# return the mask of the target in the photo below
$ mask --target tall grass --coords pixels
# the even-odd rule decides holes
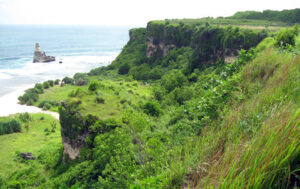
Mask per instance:
[[[280,52],[277,50],[268,48],[264,51],[255,59],[247,65],[241,73],[242,81],[240,84],[245,100],[241,102],[237,102],[229,107],[222,120],[219,120],[205,128],[198,141],[194,143],[191,151],[192,155],[187,156],[186,163],[186,170],[188,177],[184,186],[189,188],[287,188],[293,185],[291,177],[296,168],[293,164],[300,156],[300,102],[299,98],[300,82],[300,57],[287,52]]]

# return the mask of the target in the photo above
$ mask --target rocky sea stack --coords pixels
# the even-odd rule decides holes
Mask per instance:
[[[40,43],[36,43],[35,48],[34,56],[33,59],[33,63],[44,62],[48,62],[55,61],[55,57],[51,56],[46,56],[45,52],[43,51],[41,51],[39,44]]]

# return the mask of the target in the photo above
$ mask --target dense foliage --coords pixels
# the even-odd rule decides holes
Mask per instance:
[[[8,134],[17,132],[21,132],[22,127],[20,123],[20,122],[15,119],[12,119],[12,120],[4,122],[1,121],[0,124],[0,135]]]
[[[37,102],[39,98],[39,94],[43,94],[44,93],[44,89],[47,89],[54,86],[54,84],[57,85],[59,84],[59,81],[55,82],[53,80],[49,80],[42,83],[43,84],[39,83],[35,84],[34,88],[27,89],[23,95],[18,97],[19,102],[20,104],[33,105]]]
[[[300,23],[300,10],[298,7],[297,9],[287,10],[278,11],[270,10],[265,10],[261,12],[253,11],[238,12],[229,18],[238,19],[247,19],[260,20],[279,21],[290,23]]]

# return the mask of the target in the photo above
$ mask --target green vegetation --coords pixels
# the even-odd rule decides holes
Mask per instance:
[[[12,119],[12,120],[5,122],[1,122],[0,120],[0,135],[8,134],[18,132],[20,132],[22,127],[20,123],[16,119]]]
[[[93,69],[88,73],[77,73],[71,78],[67,77],[62,80],[62,84],[46,89],[40,85],[30,90],[39,97],[32,103],[37,106],[59,112],[62,140],[67,152],[60,151],[61,145],[55,136],[52,142],[54,146],[48,152],[46,161],[34,160],[26,169],[4,174],[0,182],[5,187],[76,188],[295,188],[299,187],[300,127],[300,98],[300,39],[296,25],[276,33],[257,29],[253,30],[228,26],[222,27],[209,24],[192,24],[185,20],[167,20],[150,22],[146,29],[142,28],[130,30],[130,40],[110,66]],[[57,123],[52,120],[44,120],[24,114],[18,118],[25,124],[39,122],[46,124],[37,136],[42,135],[46,138],[57,134]],[[243,20],[223,18],[240,24]],[[253,23],[270,22],[265,20],[252,20]],[[37,88],[45,90],[38,94]],[[30,149],[34,154],[40,152]],[[280,20],[288,24],[288,20]],[[31,175],[25,178],[25,174]]]
[[[7,119],[15,119],[21,122],[23,126],[21,132],[4,135],[0,135],[0,149],[1,153],[0,160],[0,178],[2,178],[0,185],[1,188],[25,188],[36,187],[45,182],[52,170],[60,160],[61,155],[60,154],[62,146],[61,143],[60,126],[52,116],[44,114],[34,114],[30,115],[25,113],[26,114],[15,115]],[[30,152],[37,158],[34,160],[25,160],[20,157],[21,152]],[[57,123],[53,133],[47,135],[44,131],[46,128],[51,129],[51,123]],[[5,180],[5,185],[2,184]]]
[[[259,20],[278,21],[279,21],[287,23],[300,23],[300,9],[298,8],[296,9],[279,11],[267,10],[261,11],[263,12],[251,11],[239,12],[228,18],[239,19],[244,19]]]

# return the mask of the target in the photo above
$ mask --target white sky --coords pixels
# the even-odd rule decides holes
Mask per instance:
[[[238,11],[251,10],[261,11],[267,9],[276,10],[300,8],[300,0],[146,0],[61,0],[0,0],[0,24],[68,24],[107,25],[145,26],[148,21],[153,20],[160,20],[168,18],[197,18],[209,16],[217,17],[218,16],[229,16]]]

